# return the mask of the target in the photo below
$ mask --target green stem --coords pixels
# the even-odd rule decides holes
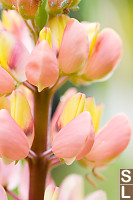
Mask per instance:
[[[49,128],[49,124],[51,109],[51,104],[52,98],[50,90],[47,88],[40,93],[36,92],[35,94],[34,92],[34,120],[35,132],[35,136],[34,141],[32,146],[32,150],[36,153],[37,157],[38,158],[30,159],[29,158],[30,178],[30,183],[29,200],[43,200],[44,198],[44,194],[46,177],[49,163],[47,159],[45,159],[42,157],[40,157],[41,153],[48,150],[48,142]]]

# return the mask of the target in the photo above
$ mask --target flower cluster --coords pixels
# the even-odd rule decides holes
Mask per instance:
[[[44,1],[32,0],[1,0],[1,3],[7,8],[16,10],[2,11],[2,19],[0,23],[0,183],[5,189],[0,186],[0,196],[3,200],[7,200],[5,190],[11,195],[10,191],[18,185],[19,195],[24,200],[28,200],[29,193],[29,199],[48,200],[80,200],[84,199],[82,191],[82,178],[77,175],[72,175],[65,179],[61,185],[60,189],[55,186],[50,174],[51,168],[64,162],[69,165],[76,161],[83,167],[89,167],[93,168],[106,166],[123,152],[129,143],[131,136],[131,126],[128,117],[123,113],[119,113],[112,118],[103,128],[99,130],[100,121],[103,108],[102,104],[96,105],[93,97],[88,97],[72,88],[67,91],[61,99],[54,114],[50,120],[51,112],[50,114],[52,98],[57,89],[69,80],[76,84],[89,84],[95,81],[105,80],[114,70],[117,66],[122,53],[122,43],[118,34],[110,28],[106,28],[99,32],[100,28],[99,23],[80,22],[64,14],[71,8],[75,7],[80,0],[54,1],[49,0],[47,6],[45,5],[50,17],[47,24],[40,31],[35,22],[37,17],[41,14]],[[86,200],[106,200],[106,194],[102,191],[98,191],[84,198]],[[25,158],[29,164],[29,167],[25,162],[23,169],[20,160]],[[12,181],[14,177],[14,171],[17,177]],[[57,13],[62,15],[55,16]],[[26,19],[32,19],[27,22]]]

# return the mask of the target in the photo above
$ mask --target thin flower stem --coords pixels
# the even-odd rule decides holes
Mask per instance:
[[[24,87],[25,86],[33,92],[37,92],[37,88],[26,81],[24,82],[23,83]]]
[[[33,38],[35,45],[36,43],[36,36],[34,31],[30,25],[28,24],[27,20],[24,20],[26,25],[28,28]]]
[[[14,199],[17,200],[21,200],[19,197],[12,192],[10,191],[6,188],[7,189],[5,189],[8,194]]]
[[[39,36],[39,32],[38,32],[36,27],[35,24],[34,19],[31,20],[31,21],[34,32],[35,33],[36,41],[37,42]]]
[[[64,77],[59,77],[56,83],[54,84],[56,85],[54,85],[50,88],[52,93],[55,93],[57,89],[59,89],[69,78],[69,76],[62,76]]]
[[[53,160],[50,165],[50,168],[56,167],[57,166],[63,163],[59,160],[61,159],[55,159],[57,160]]]
[[[50,149],[46,151],[41,154],[40,157],[44,157],[44,158],[53,154],[52,149]]]
[[[49,157],[48,160],[49,161],[54,161],[58,159],[56,156],[51,156],[53,157]]]
[[[29,152],[29,156],[34,157],[32,158],[37,158],[37,155],[34,151],[30,150]]]

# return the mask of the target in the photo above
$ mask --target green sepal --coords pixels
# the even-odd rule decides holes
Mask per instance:
[[[39,3],[39,7],[37,12],[35,16],[35,22],[39,29],[39,31],[47,24],[48,18],[48,14],[47,10],[48,4],[48,0],[44,0],[44,1]]]

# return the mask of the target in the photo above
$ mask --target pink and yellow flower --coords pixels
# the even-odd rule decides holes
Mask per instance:
[[[75,160],[80,160],[79,162],[84,166],[102,166],[106,165],[120,155],[126,148],[130,140],[131,136],[131,126],[128,118],[125,114],[121,113],[117,114],[103,129],[99,130],[99,125],[102,111],[103,107],[100,103],[97,107],[95,104],[94,98],[91,97],[85,98],[85,95],[81,93],[77,93],[70,98],[65,103],[63,109],[61,106],[61,112],[58,106],[58,113],[53,117],[55,118],[52,122],[52,130],[54,130],[52,137],[53,139],[53,144],[52,149],[56,156],[60,158],[74,158],[74,154],[77,146],[80,151],[80,147],[83,145],[79,132],[85,137],[85,133],[86,133],[85,129],[91,127],[88,123],[83,123],[81,119],[84,113],[90,113],[93,123],[95,130],[95,140],[93,146],[89,145],[85,148],[89,151],[85,156],[85,151],[81,156],[76,156]],[[69,131],[69,125],[71,125],[71,129]],[[83,120],[87,119],[85,115]],[[71,147],[70,152],[69,154],[69,148]],[[77,123],[73,122],[77,121]],[[77,119],[80,118],[80,120]]]
[[[11,162],[14,160],[18,160],[24,158],[29,154],[29,150],[33,142],[34,136],[34,125],[32,116],[28,102],[23,94],[17,91],[11,94],[11,102],[4,97],[1,97],[0,101],[1,105],[0,116],[0,122],[1,126],[0,131],[0,157],[2,157],[5,162]]]
[[[83,189],[83,178],[79,175],[75,174],[71,174],[65,178],[61,184],[60,188],[58,188],[55,186],[50,185],[46,188],[44,200],[63,200],[106,200],[107,198],[105,192],[100,190],[92,193],[88,195],[84,198],[83,193],[84,193]]]
[[[81,23],[74,19],[71,19],[64,15],[61,16],[53,18],[49,21],[48,26],[51,30],[52,40],[53,47],[59,55],[59,64],[62,71],[67,74],[75,73],[81,70],[82,69],[87,58],[89,53],[89,41],[87,32]]]
[[[80,114],[63,127],[57,134],[54,139],[52,145],[52,150],[55,155],[60,158],[64,159],[64,160],[67,164],[71,164],[75,160],[79,160],[85,157],[90,151],[94,143],[94,137],[95,133],[94,128],[92,121],[92,119],[90,113],[86,111],[84,111],[84,112]]]
[[[25,23],[23,19],[16,11],[12,10],[3,10],[2,12],[1,21],[1,25],[0,29],[1,31],[4,30],[9,32],[16,36],[19,40],[21,40],[24,45],[28,50],[30,52],[31,52],[34,46],[34,43],[30,35],[30,32]]]
[[[98,23],[91,23],[85,22],[79,23],[77,20],[68,18],[67,16],[59,16],[52,18],[48,23],[49,28],[50,26],[51,31],[53,48],[56,49],[56,53],[59,54],[59,64],[61,69],[64,73],[68,75],[73,74],[72,78],[71,78],[73,82],[80,83],[86,83],[102,79],[112,72],[117,66],[121,56],[122,52],[122,43],[120,38],[118,34],[114,30],[107,28],[103,29],[103,30],[99,35],[99,29],[100,27]]]
[[[26,68],[26,75],[28,82],[38,87],[38,90],[39,92],[43,90],[43,89],[52,85],[55,83],[58,77],[59,71],[58,63],[56,57],[51,48],[47,42],[48,41],[43,40],[36,46],[29,57],[27,61]]]

